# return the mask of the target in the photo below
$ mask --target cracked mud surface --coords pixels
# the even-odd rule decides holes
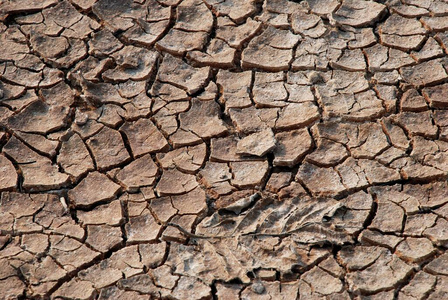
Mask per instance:
[[[428,299],[448,299],[448,2],[444,0],[310,0],[306,1],[260,0],[2,0],[0,6],[0,299]]]

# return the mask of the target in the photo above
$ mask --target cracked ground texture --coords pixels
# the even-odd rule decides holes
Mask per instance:
[[[304,0],[0,0],[0,299],[394,299],[448,299],[448,0]]]

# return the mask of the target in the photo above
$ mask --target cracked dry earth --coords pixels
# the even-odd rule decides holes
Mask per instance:
[[[438,0],[311,0],[305,1],[259,0],[1,0],[0,7],[0,299],[448,299],[448,1]]]

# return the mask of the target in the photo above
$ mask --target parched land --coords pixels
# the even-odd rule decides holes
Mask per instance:
[[[407,299],[448,299],[448,0],[306,0],[0,0],[0,299],[177,299],[182,300],[231,299]]]

